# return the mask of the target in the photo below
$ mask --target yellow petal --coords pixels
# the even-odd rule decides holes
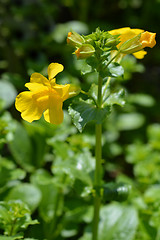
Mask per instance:
[[[123,43],[128,40],[134,37],[140,33],[144,32],[144,30],[140,29],[132,29],[128,27],[124,27],[126,28],[122,28],[109,31],[110,34],[115,35],[119,35],[120,33],[120,36],[119,37],[121,42],[117,45],[118,47]]]
[[[61,124],[63,121],[63,111],[62,109],[63,103],[61,99],[58,95],[54,94],[56,95],[50,95],[49,100],[49,105],[48,109],[44,112],[44,117],[47,122],[54,124]]]
[[[29,82],[31,83],[26,83],[25,85],[30,91],[35,92],[47,91],[49,88],[48,87],[43,85],[39,83]]]
[[[53,89],[57,92],[60,97],[61,97],[62,101],[65,101],[69,96],[69,92],[70,84],[62,85],[55,84],[53,87]]]
[[[132,54],[138,59],[143,59],[144,57],[147,53],[146,51],[142,50],[140,51]]]
[[[50,84],[47,78],[42,75],[43,74],[38,73],[34,73],[31,75],[30,82],[33,83],[37,83],[41,84],[45,86],[49,86]]]
[[[155,38],[156,34],[157,33],[153,33],[146,31],[145,32],[141,34],[140,43],[141,41],[142,47],[143,48],[148,47],[153,48],[156,44]]]
[[[40,107],[39,107],[37,103],[33,97],[33,93],[28,91],[26,91],[21,93],[16,97],[16,99],[15,106],[17,110],[21,112],[21,115],[23,119],[29,122],[33,122],[31,121],[36,120],[40,119],[43,112],[43,109]]]
[[[63,71],[64,68],[62,64],[56,63],[51,63],[48,67],[48,76],[49,80],[52,80],[58,73]]]

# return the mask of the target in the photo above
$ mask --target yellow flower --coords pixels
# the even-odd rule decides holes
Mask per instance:
[[[55,76],[60,72],[62,72],[64,68],[62,64],[56,63],[51,63],[48,67],[48,75],[49,79],[48,79],[39,73],[33,73],[30,79],[30,83],[26,83],[25,86],[31,91],[25,91],[21,93],[16,97],[15,106],[17,110],[21,112],[21,115],[23,119],[29,122],[40,119],[43,113],[46,121],[53,124],[58,124],[62,123],[63,119],[63,112],[62,107],[65,100],[73,95],[73,89],[70,84],[60,85],[56,84]]]
[[[123,45],[123,50],[125,47],[125,44],[130,47],[128,52],[127,51],[127,46],[126,48],[126,52],[124,51],[122,52],[128,54],[132,53],[136,58],[141,59],[148,53],[142,49],[146,47],[154,47],[156,43],[155,38],[155,33],[148,32],[140,29],[132,29],[128,27],[125,28],[122,28],[109,31],[109,33],[113,35],[117,35],[120,34],[119,39],[120,37],[120,42],[117,46],[118,48],[122,48],[121,46]],[[132,41],[133,38],[133,43]],[[130,46],[129,45],[130,43]]]

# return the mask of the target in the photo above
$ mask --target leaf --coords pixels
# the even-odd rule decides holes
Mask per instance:
[[[106,98],[102,101],[104,101],[104,105],[115,105],[113,104],[120,105],[122,108],[125,104],[124,95],[125,95],[125,91],[122,89],[117,92],[113,93],[112,93],[107,97],[109,98]]]
[[[75,62],[76,68],[76,69],[81,71],[81,74],[84,75],[91,72],[92,70],[91,66],[90,66],[85,62],[87,61],[83,59],[79,59],[79,60]]]
[[[21,124],[17,122],[17,126],[15,131],[13,140],[9,143],[9,148],[13,156],[18,164],[23,168],[28,171],[32,171],[34,168],[33,164],[32,163],[32,147],[30,139],[25,129]]]
[[[21,184],[20,184],[11,189],[11,190],[6,198],[6,200],[21,200],[28,205],[29,209],[30,208],[32,212],[33,211],[37,208],[40,202],[41,198],[41,193],[38,188],[31,184],[27,183],[23,183]]]
[[[1,175],[0,182],[0,189],[1,193],[7,189],[12,183],[12,181],[16,180],[20,180],[25,178],[24,177],[26,176],[25,170],[24,172],[22,169],[16,167],[16,166],[13,162],[8,160],[9,159],[2,158],[0,155],[0,177]]]
[[[131,186],[128,185],[123,183],[108,183],[104,185],[103,186],[103,200],[106,201],[120,201],[118,202],[125,201],[127,199],[130,191]]]
[[[36,220],[32,220],[30,215],[31,215],[30,211],[26,204],[19,200],[11,200],[13,201],[5,202],[0,202],[0,228],[4,230],[4,234],[8,235],[12,234],[14,238],[14,239],[18,239],[22,237],[22,234],[17,232],[21,231],[19,230],[25,229],[30,225],[36,224],[39,222]]]
[[[117,77],[115,78],[119,77],[122,77],[124,74],[124,70],[122,66],[115,62],[114,62],[110,64],[109,64],[108,68],[111,75],[111,77]]]
[[[147,133],[149,140],[150,145],[151,143],[152,148],[159,150],[160,148],[160,124],[156,123],[155,124],[149,125],[147,129]]]
[[[155,105],[155,99],[151,96],[147,94],[143,94],[142,93],[138,94],[130,94],[128,97],[128,101],[132,103],[134,103],[140,105],[144,107],[151,107]]]
[[[86,124],[92,121],[94,121],[98,124],[102,123],[106,117],[110,114],[111,110],[110,106],[108,106],[108,105],[103,108],[100,109],[95,106],[91,101],[85,101],[81,99],[78,100],[73,102],[69,107],[68,111],[72,118],[74,124],[81,133]]]
[[[13,240],[22,239],[23,237],[23,236],[19,234],[15,234],[17,235],[11,237],[5,236],[1,236],[0,234],[0,240]],[[34,240],[34,239],[33,238],[33,240]]]
[[[60,24],[56,24],[56,28],[55,26],[54,31],[52,35],[53,38],[56,42],[61,43],[65,40],[68,32],[72,30],[81,34],[82,33],[84,34],[88,32],[88,28],[87,24],[84,23],[79,21],[71,21],[66,23]]]
[[[102,78],[111,77],[117,78],[119,77],[123,77],[124,73],[124,70],[122,66],[115,62],[110,64],[107,67],[108,61],[104,61],[103,64],[103,68],[100,72],[100,74]]]
[[[107,236],[107,240],[133,240],[135,235],[138,224],[138,217],[137,212],[135,208],[131,206],[123,206],[119,204],[114,203],[102,208],[100,213],[101,219],[99,226],[99,240],[106,240],[106,236]]]
[[[144,124],[145,120],[144,116],[143,115],[139,113],[134,112],[132,113],[128,113],[120,114],[117,119],[117,126],[119,130],[131,130],[139,128]]]
[[[0,99],[5,103],[3,104],[2,105],[3,108],[7,108],[11,106],[14,103],[16,95],[17,95],[17,92],[14,86],[10,83],[6,81],[1,80],[0,83]]]
[[[71,149],[69,144],[63,143],[56,143],[55,142],[54,147],[56,158],[53,165],[52,170],[55,176],[56,175],[60,175],[65,173],[68,177],[70,180],[70,182],[74,182],[77,179],[81,181],[82,182],[81,187],[86,186],[86,183],[88,186],[92,186],[92,179],[90,175],[90,173],[94,170],[95,164],[94,158],[92,156],[90,152],[87,148],[85,148],[80,151],[76,153]]]
[[[24,238],[24,240],[37,240],[39,239],[31,238]]]
[[[160,201],[160,187],[157,183],[157,185],[153,185],[147,189],[144,195],[145,202],[152,204],[156,204],[155,205],[158,203],[159,205]]]
[[[91,240],[92,238],[92,237],[91,233],[87,232],[85,233],[84,234],[84,235],[77,240]]]
[[[120,89],[118,92],[112,93],[111,93],[109,88],[106,89],[105,83],[102,88],[102,101],[105,107],[107,105],[111,105],[111,106],[115,104],[120,105],[122,108],[125,104],[125,99],[124,101],[125,93],[124,89]],[[98,85],[94,84],[92,84],[88,92],[89,96],[93,99],[96,104],[97,101],[98,89]]]
[[[55,212],[55,207],[58,191],[58,189],[56,185],[53,180],[53,178],[46,170],[40,169],[39,168],[31,177],[31,182],[40,190],[41,194],[41,201],[39,207],[40,215],[43,219],[44,221],[49,222],[53,219]]]

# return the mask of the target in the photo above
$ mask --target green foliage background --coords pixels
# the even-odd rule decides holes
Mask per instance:
[[[122,63],[125,72],[124,78],[112,79],[112,85],[114,89],[124,88],[127,92],[125,108],[114,107],[113,112],[103,124],[103,159],[104,181],[120,184],[122,182],[131,186],[130,195],[126,201],[119,203],[121,196],[113,201],[104,201],[101,212],[100,233],[99,240],[160,240],[160,230],[159,226],[160,216],[160,117],[159,109],[160,103],[160,86],[159,81],[160,65],[159,30],[160,14],[160,0],[101,0],[97,1],[87,0],[13,0],[1,0],[0,5],[0,105],[0,209],[0,240],[26,239],[51,240],[72,239],[87,240],[91,239],[92,201],[92,186],[94,163],[94,152],[95,144],[93,123],[88,124],[83,133],[79,133],[71,121],[70,117],[66,111],[72,100],[68,100],[64,103],[65,115],[64,123],[58,126],[54,126],[47,123],[42,119],[31,124],[21,120],[20,113],[14,108],[14,101],[17,93],[25,90],[24,84],[29,81],[30,76],[34,71],[47,75],[47,66],[52,62],[58,62],[64,65],[65,71],[57,76],[57,82],[62,83],[73,83],[81,85],[82,89],[87,90],[97,78],[96,74],[87,74],[88,69],[82,59],[77,61],[72,54],[73,49],[66,45],[66,34],[72,29],[81,34],[89,34],[99,26],[101,30],[109,30],[124,27],[139,28],[157,33],[157,45],[152,49],[148,49],[148,53],[143,60],[137,60],[132,56],[125,57]]]

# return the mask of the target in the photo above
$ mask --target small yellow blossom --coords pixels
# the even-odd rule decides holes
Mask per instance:
[[[30,83],[26,83],[25,86],[31,91],[25,91],[21,93],[16,97],[15,106],[17,110],[21,112],[21,115],[23,119],[29,122],[40,119],[43,113],[46,121],[53,124],[58,124],[62,123],[63,119],[63,112],[62,107],[63,105],[63,101],[72,96],[73,89],[70,84],[60,85],[56,83],[55,77],[58,73],[63,71],[64,67],[58,63],[51,63],[48,67],[48,79],[39,73],[33,73],[30,79]]]
[[[146,47],[154,47],[156,43],[155,38],[155,33],[148,32],[140,29],[132,29],[128,27],[124,27],[126,28],[122,28],[109,31],[110,34],[115,35],[120,35],[119,38],[120,38],[120,42],[117,46],[119,49],[123,44],[123,48],[124,48],[124,44],[129,45],[129,42],[127,41],[131,40],[131,41],[130,43],[132,44],[132,39],[132,38],[135,46],[132,47],[132,51],[130,47],[130,51],[127,52],[127,48],[126,50],[126,54],[128,54],[132,53],[136,58],[141,59],[148,53],[142,49]],[[138,37],[136,42],[134,42],[134,40],[136,37],[136,36]],[[125,51],[122,52],[125,53]],[[138,36],[139,34],[139,38]]]

